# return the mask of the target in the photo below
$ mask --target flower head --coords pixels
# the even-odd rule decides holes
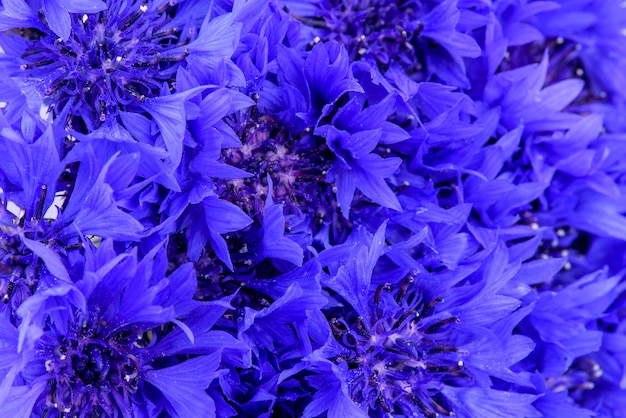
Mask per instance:
[[[71,118],[70,125],[79,130],[94,130],[109,118],[115,118],[120,110],[131,109],[148,98],[160,95],[162,84],[171,80],[180,59],[167,56],[166,52],[181,43],[188,43],[190,35],[183,27],[178,27],[176,21],[172,22],[174,6],[170,3],[110,2],[106,5],[98,1],[102,7],[82,11],[72,8],[70,12],[62,7],[59,15],[54,14],[55,6],[43,8],[45,19],[37,25],[26,39],[15,39],[16,35],[5,35],[5,42],[20,42],[22,49],[12,76],[21,78],[22,85],[30,90],[30,94],[51,105],[53,113]]]
[[[452,271],[437,273],[413,273],[394,284],[384,282],[374,287],[372,277],[376,263],[384,251],[383,243],[385,228],[384,223],[372,238],[371,245],[354,245],[349,260],[322,283],[337,293],[342,306],[352,306],[350,314],[331,316],[330,325],[333,337],[311,359],[320,367],[317,361],[331,361],[337,379],[347,385],[346,395],[365,412],[384,416],[390,414],[433,417],[438,415],[477,416],[496,410],[506,401],[516,406],[508,411],[512,416],[538,416],[531,404],[537,397],[524,393],[523,387],[531,386],[525,377],[514,372],[512,366],[529,354],[535,344],[528,338],[511,334],[511,330],[528,311],[515,312],[521,301],[501,293],[520,264],[508,259],[508,251],[501,245],[478,257],[484,259]],[[343,395],[324,393],[331,381],[317,384],[321,392],[309,408],[318,408],[320,402],[330,406]],[[328,249],[326,257],[335,263],[338,255],[345,251],[337,249]],[[492,384],[491,377],[507,383]]]
[[[1,392],[0,401],[4,411],[20,411],[24,406],[10,403],[13,396],[27,388],[32,416],[43,416],[52,412],[82,416],[93,414],[111,416],[157,414],[165,410],[169,415],[184,417],[193,411],[205,415],[215,414],[215,405],[205,391],[216,374],[224,347],[211,342],[210,325],[200,324],[194,316],[203,315],[206,321],[223,313],[225,308],[195,305],[191,300],[196,288],[196,278],[190,264],[182,266],[168,276],[164,277],[162,245],[157,246],[140,261],[135,252],[116,255],[111,241],[104,241],[88,260],[81,280],[45,289],[30,298],[17,310],[23,322],[19,325],[19,333],[8,328],[1,338],[15,349],[12,371],[6,378],[9,385],[19,375],[9,390]],[[176,328],[182,330],[186,337],[168,338],[169,334],[176,335]],[[178,319],[189,318],[189,327]],[[193,358],[186,358],[185,353],[196,354]]]

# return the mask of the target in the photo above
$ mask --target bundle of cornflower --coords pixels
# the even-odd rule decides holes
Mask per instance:
[[[0,415],[4,417],[463,417],[626,417],[626,191],[626,9],[620,0],[1,0],[0,5],[0,323]]]

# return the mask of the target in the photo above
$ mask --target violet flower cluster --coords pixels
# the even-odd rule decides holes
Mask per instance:
[[[0,0],[0,415],[8,417],[331,417],[520,417],[626,417],[626,8],[615,0]]]

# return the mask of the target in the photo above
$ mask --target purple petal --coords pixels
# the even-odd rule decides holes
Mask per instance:
[[[72,283],[66,268],[57,253],[45,245],[37,241],[31,240],[25,237],[22,237],[22,242],[39,257],[42,259],[46,267],[51,274],[67,283]]]
[[[145,379],[161,391],[162,395],[170,402],[164,406],[170,415],[180,417],[191,417],[195,416],[210,417],[215,416],[215,402],[204,392],[215,377],[215,372],[219,366],[221,355],[221,351],[211,354],[184,361],[183,363],[163,369],[146,371],[144,375]]]
[[[2,404],[2,412],[8,416],[19,417],[28,417],[32,416],[32,411],[35,403],[48,385],[47,381],[41,380],[29,386],[15,386],[10,389],[7,397]]]
[[[100,11],[104,10],[108,7],[103,1],[99,0],[59,0],[64,8],[71,13],[96,13]]]
[[[42,0],[44,13],[49,27],[54,33],[64,40],[68,40],[71,32],[71,17],[68,11],[61,5],[59,0]]]
[[[151,98],[146,99],[142,106],[154,119],[159,128],[167,149],[170,154],[170,163],[172,167],[176,167],[180,162],[182,155],[183,142],[186,126],[185,100],[203,91],[206,87],[201,86],[184,92],[170,95]]]

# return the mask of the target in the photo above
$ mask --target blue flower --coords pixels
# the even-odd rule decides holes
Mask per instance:
[[[418,416],[454,415],[468,417],[488,415],[506,407],[508,416],[540,416],[532,404],[537,397],[526,393],[523,388],[531,386],[526,377],[513,371],[512,366],[528,355],[534,347],[532,340],[520,335],[512,335],[511,330],[528,311],[515,311],[522,304],[514,297],[506,295],[508,282],[520,265],[515,260],[509,264],[507,249],[501,244],[479,256],[468,268],[444,273],[416,273],[395,284],[385,283],[373,287],[372,277],[376,263],[385,250],[384,243],[385,223],[371,239],[371,244],[353,244],[347,261],[340,262],[344,249],[328,249],[324,260],[332,261],[331,276],[321,282],[336,293],[339,305],[350,312],[331,314],[330,325],[333,337],[310,358],[313,369],[320,368],[333,378],[315,379],[313,385],[320,390],[309,407],[310,417],[332,407],[334,411],[328,416],[336,416],[352,402],[367,415],[384,416],[395,414]]]
[[[157,66],[163,51],[170,49],[178,42],[176,32],[170,33],[176,22],[169,26],[172,19],[167,7],[162,9],[155,4],[143,5],[114,2],[107,5],[94,1],[104,7],[88,10],[72,9],[70,13],[61,7],[43,8],[43,14],[52,13],[49,17],[34,27],[40,31],[21,41],[22,50],[16,58],[16,66],[12,75],[19,78],[24,87],[29,86],[28,96],[45,98],[53,105],[53,113],[79,119],[74,122],[78,128],[91,130],[101,125],[107,118],[115,118],[119,112],[118,106],[133,106],[150,97],[158,96],[163,82],[171,78],[172,68],[164,71]],[[4,34],[5,42],[17,42],[14,35]],[[26,29],[34,26],[18,25],[11,27]],[[62,16],[55,16],[54,11],[63,10]],[[184,32],[182,42],[189,35]]]
[[[11,5],[2,12],[8,20],[5,27],[14,31],[1,34],[0,41],[5,52],[1,66],[11,78],[10,84],[22,91],[25,101],[11,93],[3,98],[13,112],[25,107],[37,113],[43,105],[54,119],[58,119],[82,141],[99,141],[105,155],[129,149],[142,154],[141,174],[148,178],[155,175],[154,165],[160,166],[162,171],[170,173],[180,164],[186,127],[186,112],[194,109],[185,104],[191,96],[199,94],[205,87],[182,91],[176,87],[177,71],[188,66],[191,71],[200,65],[217,65],[232,57],[238,37],[239,24],[232,24],[233,15],[229,13],[209,19],[187,19],[185,12],[207,14],[209,8],[191,0],[180,5],[170,2],[101,2],[95,0],[82,4],[73,1],[43,0],[42,19],[26,5]],[[34,14],[36,22],[23,16],[27,10]],[[211,83],[225,84],[220,80],[210,80]]]
[[[200,314],[206,322],[214,315],[213,322],[226,310],[196,303],[191,300],[196,290],[196,277],[190,264],[183,265],[166,277],[162,244],[156,247],[140,261],[135,251],[116,255],[111,241],[104,241],[92,256],[88,255],[83,276],[73,284],[69,283],[42,290],[22,304],[17,311],[22,320],[17,330],[3,321],[1,341],[6,352],[14,350],[0,396],[3,411],[21,415],[42,416],[52,413],[85,415],[90,414],[113,416],[155,416],[163,412],[171,416],[187,417],[191,413],[200,413],[204,416],[216,415],[215,404],[205,392],[220,366],[222,351],[227,349],[212,342],[210,327],[193,318]],[[22,397],[23,402],[14,402],[17,396]],[[189,325],[180,321],[189,318]],[[183,354],[195,354],[191,359]]]

